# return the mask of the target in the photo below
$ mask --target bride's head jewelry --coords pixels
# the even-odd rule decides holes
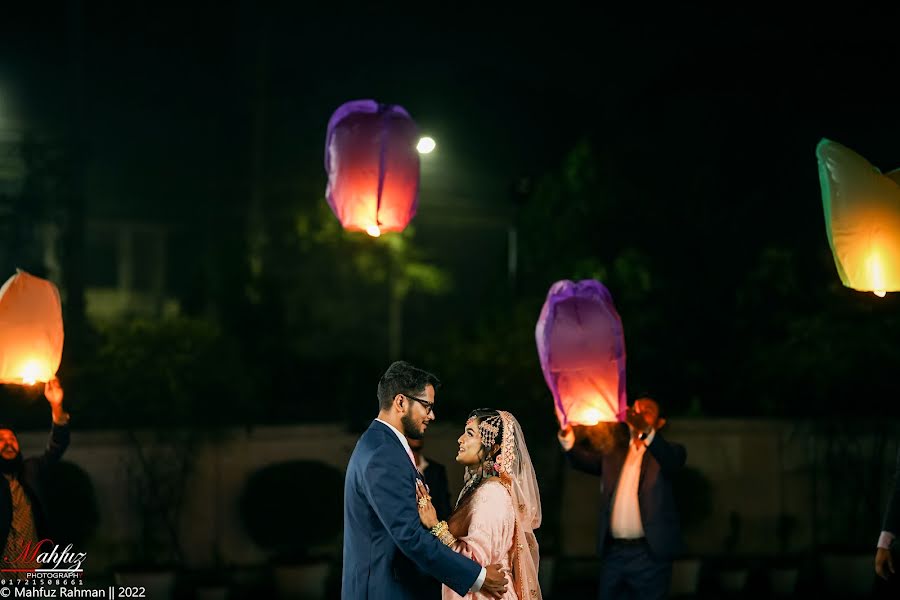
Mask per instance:
[[[467,423],[471,423],[474,419],[478,421],[478,428],[480,433],[482,445],[489,450],[493,447],[499,435],[501,435],[502,421],[500,415],[490,415],[479,418],[475,417],[470,418]]]

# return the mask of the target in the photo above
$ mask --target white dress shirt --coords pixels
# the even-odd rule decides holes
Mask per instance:
[[[385,425],[397,436],[407,453],[414,467],[417,467],[416,462],[410,447],[406,438],[403,434],[390,424],[378,418],[374,419]],[[477,593],[481,588],[486,578],[486,570],[483,566],[479,575],[470,589],[468,593]],[[413,494],[415,494],[415,490],[413,490]]]

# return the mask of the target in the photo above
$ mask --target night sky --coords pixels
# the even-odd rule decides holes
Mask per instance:
[[[0,77],[4,110],[30,127],[69,127],[78,105],[72,74],[80,56],[87,150],[106,180],[96,194],[110,204],[172,196],[164,179],[190,180],[212,147],[225,156],[206,158],[219,170],[228,159],[240,161],[251,134],[254,104],[262,102],[269,177],[323,176],[321,160],[325,124],[333,109],[348,99],[369,97],[406,106],[426,132],[433,133],[453,170],[442,172],[464,196],[502,203],[492,185],[552,168],[575,142],[586,135],[634,157],[635,168],[649,172],[674,161],[691,176],[685,155],[709,152],[710,135],[722,140],[714,152],[737,155],[748,145],[771,152],[750,165],[729,165],[735,177],[760,176],[759,164],[801,170],[809,165],[784,165],[789,149],[813,147],[820,136],[833,137],[888,168],[900,163],[890,143],[896,133],[894,77],[898,47],[889,14],[857,8],[838,13],[811,14],[786,22],[782,16],[744,11],[713,13],[682,7],[661,13],[629,12],[454,15],[389,15],[372,9],[328,17],[290,3],[274,3],[263,10],[254,3],[212,2],[166,8],[150,2],[36,3],[7,7],[0,42]]]
[[[706,256],[733,253],[738,271],[771,242],[805,249],[808,265],[829,262],[813,148],[825,136],[854,149],[885,171],[900,167],[897,15],[863,8],[808,9],[800,16],[736,9],[711,12],[689,7],[575,10],[544,6],[533,14],[444,7],[431,14],[346,9],[340,17],[295,3],[206,2],[180,6],[146,2],[41,3],[7,6],[0,27],[0,118],[24,129],[81,135],[87,204],[94,215],[164,219],[189,229],[198,218],[215,220],[236,210],[255,180],[265,180],[267,209],[290,197],[321,203],[326,182],[322,160],[325,127],[332,110],[349,99],[366,98],[401,104],[438,143],[438,151],[423,161],[422,198],[416,222],[418,238],[435,262],[452,270],[456,288],[442,299],[410,301],[411,325],[426,323],[429,313],[474,320],[485,291],[506,284],[506,227],[514,206],[509,189],[524,177],[532,181],[563,168],[566,155],[580,142],[588,140],[622,194],[618,201],[652,206],[636,220],[600,224],[630,243],[662,257],[665,270],[684,270],[685,287],[703,298],[685,318],[704,318],[740,281]],[[705,320],[709,336],[730,316],[725,313]]]

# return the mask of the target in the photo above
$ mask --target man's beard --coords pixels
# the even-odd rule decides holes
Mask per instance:
[[[406,437],[419,440],[424,438],[424,432],[421,427],[418,427],[411,414],[407,413],[401,417],[401,424],[403,428],[403,432]]]
[[[23,460],[21,453],[17,453],[14,459],[7,459],[0,456],[0,473],[7,474],[17,474],[21,468]]]

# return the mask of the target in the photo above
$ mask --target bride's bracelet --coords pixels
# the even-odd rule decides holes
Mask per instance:
[[[449,531],[446,521],[441,521],[431,528],[431,533],[447,546],[451,546],[456,540],[454,536]]]

